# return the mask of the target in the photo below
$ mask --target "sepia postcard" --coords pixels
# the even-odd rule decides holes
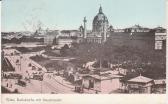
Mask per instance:
[[[2,0],[1,3],[1,103],[5,104],[88,104],[94,103],[101,104],[166,104],[166,88],[167,84],[166,75],[166,48],[167,30],[168,26],[166,23],[168,17],[166,14],[166,6],[168,6],[168,1],[164,0]]]

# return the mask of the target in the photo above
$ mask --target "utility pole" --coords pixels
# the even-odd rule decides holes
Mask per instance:
[[[20,72],[21,70],[21,56],[19,56],[20,58]]]
[[[42,81],[40,81],[41,83],[41,95],[43,93],[42,90]]]
[[[102,68],[102,64],[101,59],[100,57],[100,70]]]

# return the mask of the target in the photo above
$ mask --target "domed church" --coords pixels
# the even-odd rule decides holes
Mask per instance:
[[[103,32],[105,29],[106,31],[109,25],[107,17],[105,15],[102,10],[102,7],[100,6],[98,14],[94,17],[93,22],[93,26],[92,31],[95,32]]]
[[[84,21],[84,33],[83,31],[85,41],[91,43],[95,42],[96,43],[101,43],[106,41],[107,39],[107,32],[109,27],[109,23],[107,18],[105,14],[104,14],[101,5],[97,14],[94,18],[92,24],[92,31],[88,32],[86,29],[86,23],[87,21],[85,16],[83,23]]]

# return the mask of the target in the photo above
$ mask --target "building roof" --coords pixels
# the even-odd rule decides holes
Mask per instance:
[[[115,78],[119,78],[123,77],[123,76],[116,74],[110,74],[106,73],[108,74],[95,75],[97,74],[91,75],[90,76],[96,79],[102,80],[106,80]]]
[[[155,33],[166,33],[166,29],[162,27],[157,27],[153,29],[157,32]]]
[[[89,77],[99,80],[107,80],[115,78],[119,78],[123,77],[123,76],[116,74],[102,74],[104,75],[100,74],[102,75],[96,74],[84,74],[79,76],[85,77]]]
[[[7,72],[11,72],[12,70],[12,72],[16,70],[14,68],[8,59],[7,58],[3,58],[2,63],[3,64],[2,67],[2,71]]]
[[[61,33],[68,33],[75,32],[79,32],[79,30],[62,30]]]
[[[75,36],[59,36],[58,39],[62,39],[71,40],[76,40],[78,38]]]
[[[93,74],[95,75],[89,75],[92,77],[96,79],[101,80],[101,76],[99,75]]]
[[[52,30],[54,31],[49,31],[45,34],[48,36],[49,35],[53,35],[51,36],[55,35],[53,36],[59,35],[59,30]]]
[[[110,74],[106,75],[101,75],[101,80],[106,80],[116,78],[122,78],[123,76],[116,74]]]
[[[166,79],[161,79],[157,80],[154,80],[154,83],[157,84],[166,84]]]
[[[157,30],[160,29],[166,29],[160,26],[157,27],[153,29]]]
[[[129,28],[134,29],[148,29],[150,28],[143,27],[139,25],[135,25]]]
[[[140,75],[140,76],[133,78],[127,81],[130,82],[134,82],[143,83],[147,83],[153,80],[153,79],[148,78]]]
[[[143,27],[139,25],[135,25],[129,28],[136,28],[134,29],[138,28],[142,28]]]

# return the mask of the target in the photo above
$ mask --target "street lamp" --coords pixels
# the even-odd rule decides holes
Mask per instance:
[[[45,73],[43,71],[42,74],[41,74],[43,78],[42,79],[41,81],[40,79],[41,85],[41,95],[43,92],[43,84],[42,83],[44,76]],[[43,68],[44,67],[40,68],[43,69]]]
[[[21,72],[21,61],[22,57],[22,56],[19,55],[20,61],[20,63],[17,65],[20,65],[19,69],[20,69]]]
[[[41,95],[43,92],[42,81],[41,79],[40,83],[41,81]]]

